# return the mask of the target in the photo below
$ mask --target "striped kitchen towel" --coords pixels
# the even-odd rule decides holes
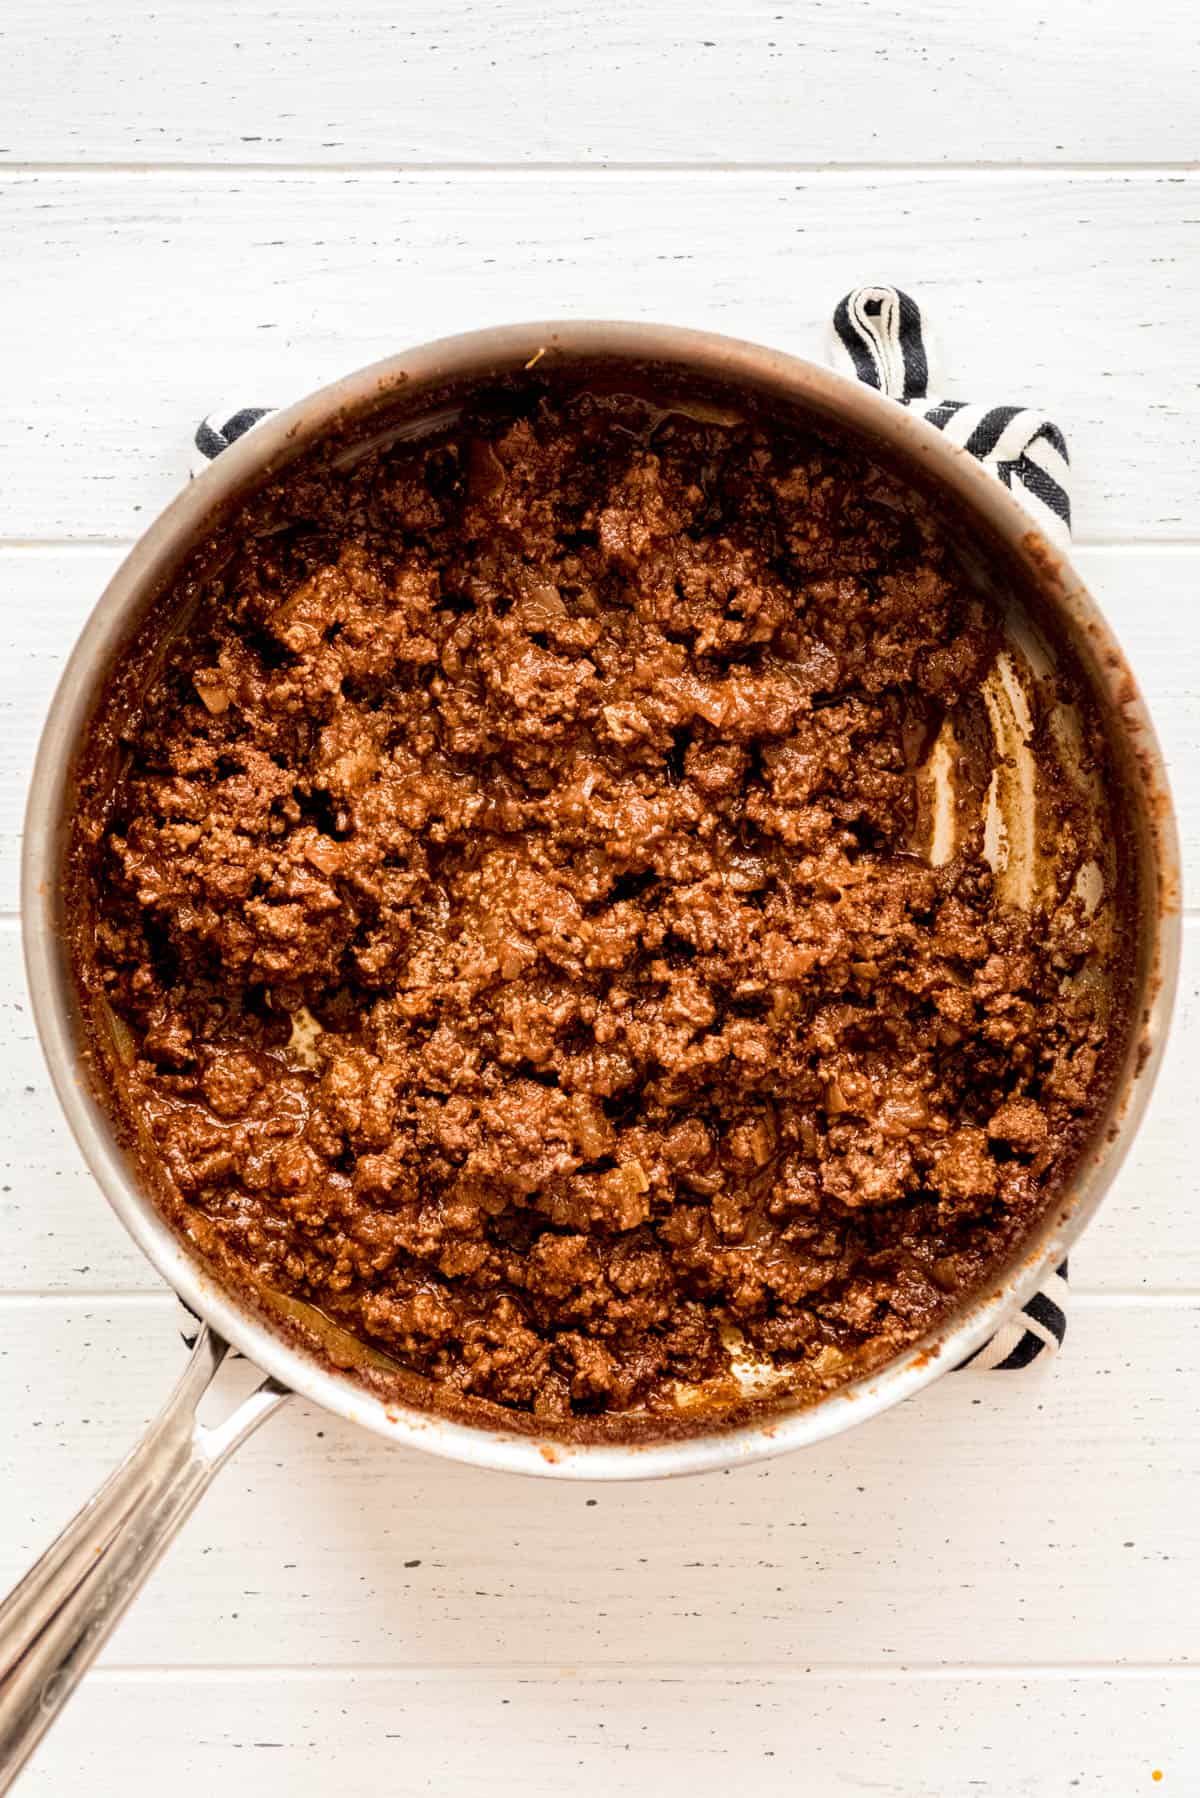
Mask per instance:
[[[832,324],[832,360],[839,369],[902,404],[919,409],[926,419],[973,454],[1022,502],[1051,541],[1062,547],[1070,540],[1067,448],[1059,428],[1039,412],[1012,406],[987,406],[931,397],[932,342],[920,307],[909,295],[894,287],[867,286],[854,289],[835,308]],[[1066,1331],[1067,1262],[961,1367],[976,1370],[1019,1370],[1058,1352]],[[206,416],[194,433],[191,473],[195,475],[270,413],[270,408],[225,405]],[[200,1321],[180,1304],[180,1330],[190,1347],[195,1342]]]
[[[863,286],[850,291],[834,309],[831,333],[831,359],[835,367],[916,411],[951,440],[971,452],[1024,505],[1048,539],[1061,549],[1070,542],[1069,460],[1066,443],[1060,428],[1043,414],[1025,407],[974,403],[937,397],[942,392],[933,339],[919,304],[903,290],[886,286]]]

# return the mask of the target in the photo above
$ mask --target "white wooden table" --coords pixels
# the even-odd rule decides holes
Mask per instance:
[[[1080,562],[1143,678],[1173,765],[1190,880],[1200,869],[1199,213],[1194,0],[1016,0],[990,8],[944,0],[608,0],[606,5],[450,0],[6,0],[0,16],[0,1092],[0,1582],[6,1587],[143,1427],[180,1362],[164,1290],[104,1208],[59,1118],[28,1020],[15,917],[20,809],[36,733],[58,666],[111,568],[181,481],[190,426],[217,403],[279,402],[392,349],[471,324],[552,315],[648,317],[705,325],[817,355],[831,302],[862,278],[909,285],[941,321],[953,393],[1044,404],[1071,436]],[[27,1798],[406,1794],[871,1794],[942,1798],[1200,1793],[1200,1142],[1196,1140],[1200,921],[1190,921],[1174,1046],[1137,1150],[1076,1259],[1067,1351],[1037,1377],[961,1376],[853,1435],[762,1468],[659,1487],[583,1488],[478,1474],[385,1447],[300,1404],[284,1409],[221,1478],[24,1780]]]

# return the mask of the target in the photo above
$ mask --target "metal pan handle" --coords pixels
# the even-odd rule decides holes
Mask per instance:
[[[0,1794],[5,1794],[173,1538],[230,1454],[289,1396],[287,1389],[267,1377],[217,1427],[204,1426],[196,1410],[229,1352],[229,1345],[204,1325],[183,1378],[155,1422],[139,1444],[0,1605]]]

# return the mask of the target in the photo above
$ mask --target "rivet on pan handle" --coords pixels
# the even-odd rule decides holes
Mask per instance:
[[[274,1380],[265,1378],[217,1427],[202,1425],[195,1413],[230,1350],[227,1344],[205,1325],[178,1387],[144,1438],[0,1606],[0,1794],[5,1793],[193,1508],[229,1456],[290,1394]]]

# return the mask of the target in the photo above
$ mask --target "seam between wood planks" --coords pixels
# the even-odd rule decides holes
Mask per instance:
[[[182,161],[176,162],[0,161],[0,180],[43,176],[96,179],[128,176],[143,179],[269,179],[294,175],[334,181],[357,175],[385,179],[439,180],[449,177],[513,179],[645,177],[660,178],[820,177],[859,182],[908,181],[915,177],[963,181],[991,175],[1027,180],[1100,181],[1182,179],[1200,173],[1200,161],[1047,163],[979,162],[972,163],[904,162],[881,163],[815,162],[528,161],[396,162],[361,160],[321,163],[307,162]]]
[[[489,1684],[559,1684],[573,1688],[626,1682],[747,1685],[824,1683],[940,1683],[949,1680],[1079,1682],[1122,1680],[1133,1682],[1178,1679],[1200,1682],[1200,1665],[1186,1662],[941,1663],[871,1664],[813,1662],[802,1667],[770,1662],[579,1662],[563,1668],[558,1662],[499,1665],[467,1661],[427,1663],[311,1663],[158,1665],[154,1664],[107,1665],[91,1671],[88,1683],[233,1682],[268,1683],[283,1674],[297,1683],[348,1682],[371,1678],[409,1684],[450,1684],[467,1678]]]

